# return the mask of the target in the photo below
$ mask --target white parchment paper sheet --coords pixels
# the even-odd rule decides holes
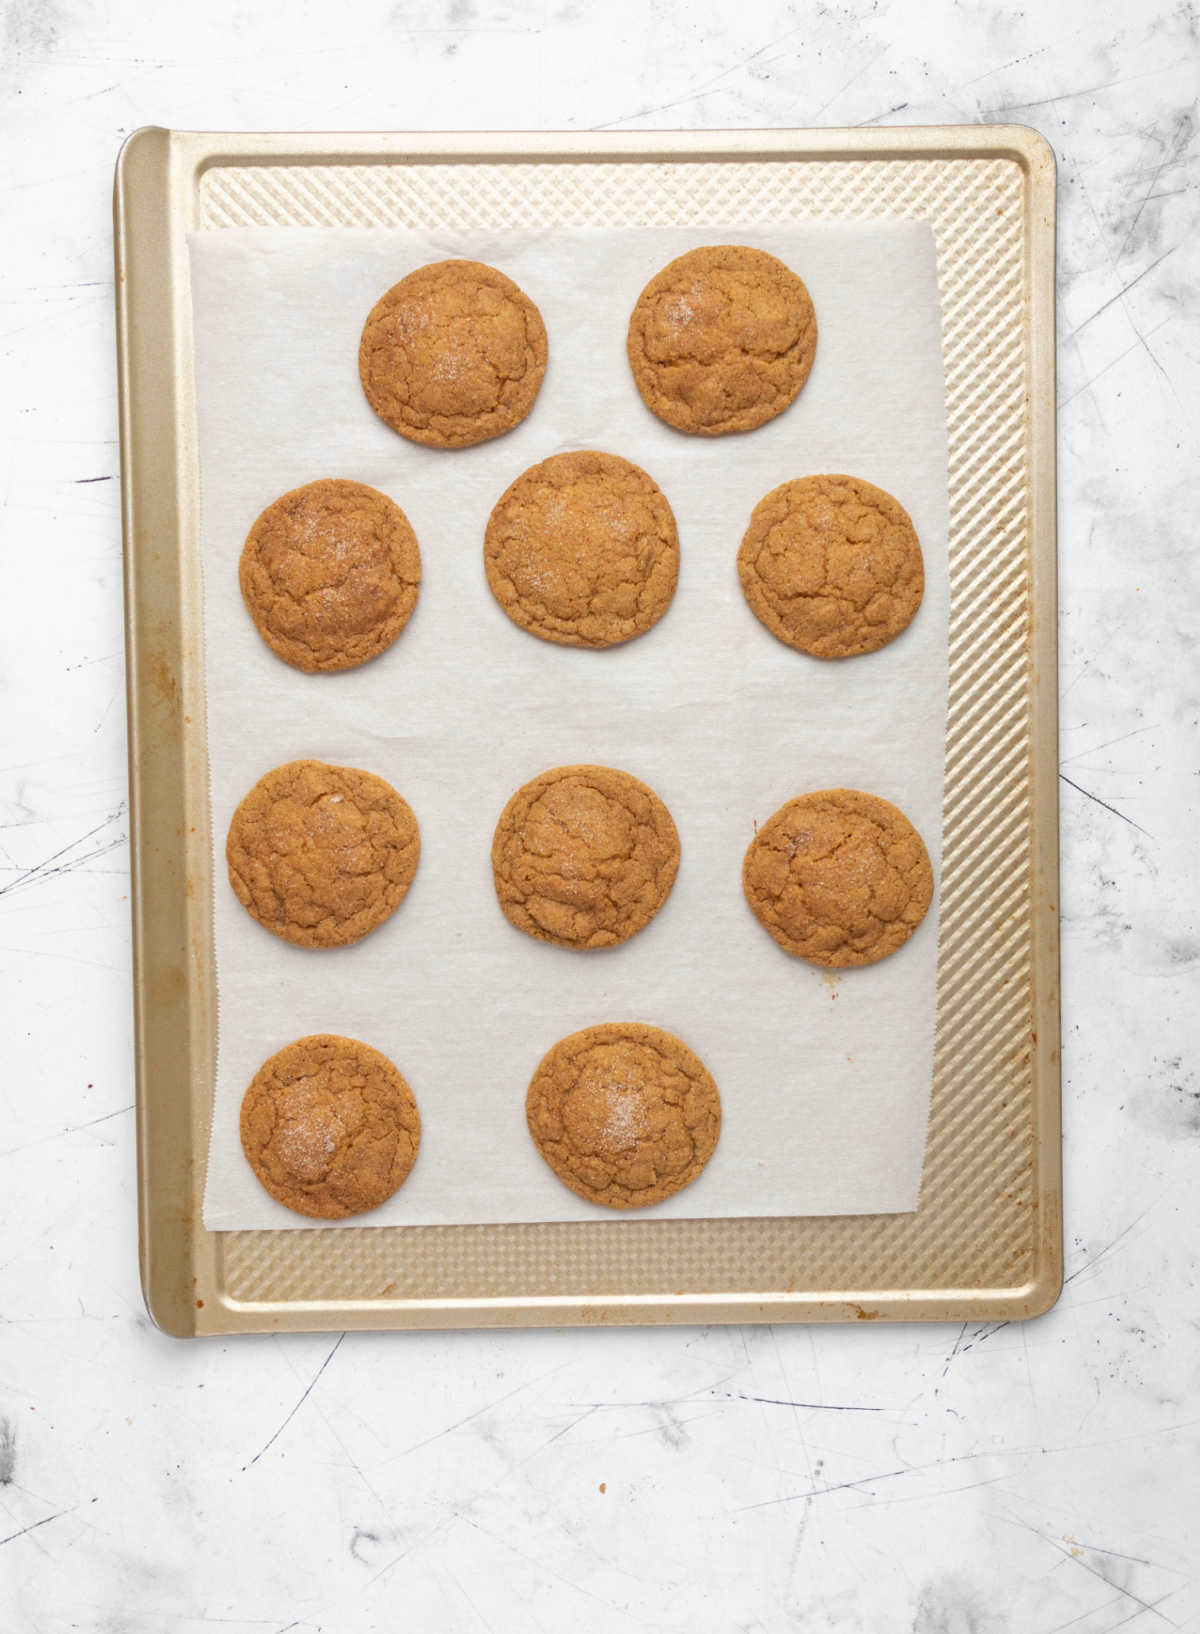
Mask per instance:
[[[741,894],[741,859],[755,827],[793,794],[838,784],[863,788],[898,803],[940,863],[948,612],[945,415],[934,243],[924,222],[877,221],[704,231],[658,229],[459,236],[412,232],[244,229],[192,236],[219,1014],[219,1057],[204,1219],[210,1229],[312,1226],[266,1196],[242,1157],[237,1124],[242,1094],[263,1059],[296,1037],[323,1030],[363,1038],[393,1059],[413,1087],[424,1120],[421,1152],[409,1180],[389,1203],[348,1225],[624,1219],[574,1197],[541,1161],[525,1132],[523,1096],[542,1053],[563,1034],[603,1020],[640,1019],[677,1033],[705,1060],[721,1091],[725,1123],[717,1152],[697,1182],[651,1212],[656,1218],[898,1212],[916,1207],[924,1146],[936,1010],[937,905],[906,948],[880,964],[836,978],[785,955],[756,923]],[[534,461],[577,446],[611,450],[642,464],[662,487],[677,517],[683,561],[669,612],[647,636],[605,653],[555,647],[516,629],[489,595],[481,559],[485,522],[503,488]],[[809,284],[820,326],[815,368],[795,405],[749,435],[704,440],[676,434],[644,409],[623,349],[628,316],[641,287],[667,260],[700,243],[751,242],[785,259]],[[272,766],[302,756],[360,766],[387,778],[411,804],[421,825],[422,861],[407,900],[386,924],[354,948],[316,952],[289,947],[249,919],[228,885],[223,843],[236,802]],[[360,325],[377,296],[415,266],[454,255],[488,261],[513,276],[543,311],[551,359],[535,410],[514,433],[463,452],[428,451],[393,434],[367,407],[356,372]],[[583,761],[622,767],[653,786],[674,814],[683,856],[674,892],[652,925],[621,948],[582,955],[535,942],[508,926],[493,896],[489,856],[494,822],[516,786],[551,765]],[[241,603],[236,568],[248,526],[283,491],[333,475],[363,481],[393,496],[416,528],[424,573],[418,606],[402,638],[376,662],[340,675],[306,676],[279,662],[257,635]],[[892,492],[913,516],[926,555],[926,600],[909,630],[882,652],[836,664],[784,648],[752,616],[741,595],[734,558],[754,503],[782,480],[817,472],[855,473]]]

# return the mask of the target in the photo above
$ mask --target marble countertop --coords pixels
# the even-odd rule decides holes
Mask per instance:
[[[916,1634],[1047,1634],[1200,1627],[1196,1540],[1183,1508],[1197,1465],[1198,1009],[1196,553],[1189,507],[1197,466],[1197,9],[1192,0],[1056,0],[1037,8],[911,0],[728,7],[717,0],[444,0],[175,8],[139,1],[10,0],[1,9],[0,499],[7,589],[0,610],[0,960],[6,1063],[0,1086],[0,1628],[5,1634],[367,1631],[400,1625],[429,1630],[912,1630]],[[109,191],[118,142],[137,125],[261,129],[764,127],[979,121],[1029,122],[1048,136],[1060,159],[1061,788],[1067,1285],[1055,1310],[1030,1324],[319,1336],[184,1344],[159,1335],[142,1310],[136,1259],[118,462]]]

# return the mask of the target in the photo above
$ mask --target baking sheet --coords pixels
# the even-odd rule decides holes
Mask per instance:
[[[117,342],[125,554],[140,1275],[149,1314],[178,1336],[242,1332],[684,1322],[1001,1321],[1035,1316],[1055,1301],[1063,1273],[1059,1082],[1055,523],[1054,157],[1046,141],[1024,126],[643,133],[217,133],[140,129],[122,148],[114,185]],[[886,1216],[558,1223],[295,1233],[205,1230],[200,1219],[215,1077],[216,1013],[192,322],[187,234],[265,225],[478,230],[724,224],[742,213],[763,221],[911,216],[932,222],[937,244],[946,378],[952,603],[939,954],[939,1017],[924,1175],[917,1212]]]
[[[936,907],[904,951],[877,966],[835,978],[784,956],[755,923],[741,897],[740,860],[755,823],[803,789],[849,783],[894,799],[921,829],[938,872],[947,620],[945,420],[933,237],[923,222],[491,235],[248,230],[191,237],[198,398],[219,1015],[218,1070],[204,1222],[211,1228],[312,1226],[263,1194],[240,1155],[236,1112],[247,1081],[268,1054],[305,1031],[341,1031],[383,1048],[410,1080],[425,1120],[421,1157],[400,1194],[352,1226],[609,1219],[564,1189],[537,1158],[523,1127],[524,1090],[541,1053],[562,1034],[603,1019],[645,1019],[678,1033],[703,1057],[721,1088],[726,1121],[718,1151],[698,1182],[651,1212],[654,1218],[897,1212],[916,1207],[932,1062],[937,952]],[[493,502],[520,470],[556,451],[604,446],[644,464],[673,503],[683,548],[679,589],[669,614],[643,639],[604,654],[557,648],[516,631],[490,597],[481,566],[482,531]],[[797,404],[751,437],[682,439],[642,408],[623,357],[624,326],[637,291],[666,260],[699,242],[756,242],[796,266],[810,287],[821,327],[817,363]],[[415,884],[399,913],[357,947],[324,954],[288,947],[251,922],[229,891],[220,850],[234,804],[265,769],[301,755],[359,765],[389,778],[418,813],[424,851]],[[354,367],[361,319],[380,292],[413,266],[458,253],[499,264],[539,303],[551,337],[551,364],[534,414],[512,435],[458,454],[424,450],[393,435],[364,403]],[[511,790],[547,766],[581,759],[619,765],[652,784],[671,808],[682,837],[683,865],[668,904],[649,928],[620,949],[580,956],[530,941],[506,924],[493,899],[488,858],[492,826]],[[278,662],[256,635],[239,601],[235,566],[249,522],[282,491],[335,474],[372,483],[403,505],[420,540],[425,574],[417,611],[400,641],[377,662],[339,676],[305,677]],[[733,559],[753,503],[779,481],[818,470],[849,470],[893,492],[913,515],[926,557],[926,601],[909,631],[881,653],[835,666],[803,658],[768,637],[743,603]]]

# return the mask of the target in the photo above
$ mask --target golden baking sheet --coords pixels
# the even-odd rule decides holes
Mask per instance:
[[[1043,140],[1020,128],[622,135],[214,136],[146,129],[128,141],[117,167],[117,284],[126,564],[142,1274],[150,1313],[169,1332],[570,1323],[1021,1317],[1046,1308],[1061,1286],[1058,1042],[1054,461],[1054,163]],[[929,219],[937,240],[947,392],[952,610],[936,1062],[922,1198],[916,1215],[209,1233],[199,1223],[214,1066],[215,1002],[197,519],[198,492],[186,233],[252,225],[440,227],[448,232],[901,216]]]

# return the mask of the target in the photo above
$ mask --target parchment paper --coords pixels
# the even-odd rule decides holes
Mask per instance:
[[[937,908],[896,956],[838,979],[784,954],[754,920],[741,894],[741,859],[755,827],[795,793],[843,784],[890,798],[916,823],[939,871],[947,664],[946,465],[944,396],[934,244],[924,222],[451,235],[411,232],[251,229],[196,234],[191,241],[201,476],[207,703],[213,816],[219,1055],[204,1221],[212,1229],[311,1227],[263,1192],[241,1154],[237,1122],[243,1090],[266,1057],[296,1037],[324,1030],[361,1038],[387,1053],[411,1083],[424,1121],[421,1155],[396,1197],[351,1225],[629,1219],[588,1205],[559,1183],[534,1150],[523,1123],[526,1085],[546,1048],[571,1031],[603,1020],[640,1019],[679,1034],[706,1062],[721,1091],[725,1124],[715,1156],[696,1183],[650,1212],[656,1218],[882,1213],[915,1209],[924,1147],[936,1006]],[[504,487],[534,461],[577,446],[611,450],[641,463],[662,487],[677,517],[683,561],[670,611],[646,636],[606,653],[555,647],[516,629],[489,595],[481,560],[485,521]],[[751,434],[704,440],[674,433],[642,406],[624,358],[627,317],[644,283],[668,260],[699,243],[751,242],[780,256],[807,281],[821,331],[811,379],[791,409]],[[387,923],[354,948],[317,952],[289,947],[249,919],[228,885],[223,846],[233,807],[264,771],[299,756],[357,765],[387,778],[411,804],[421,825],[422,861],[407,900]],[[357,376],[362,319],[383,290],[418,265],[454,255],[486,260],[513,276],[543,311],[551,362],[535,410],[515,432],[464,452],[428,451],[395,435],[367,407]],[[618,949],[581,954],[534,942],[508,925],[494,900],[489,857],[494,822],[513,789],[546,767],[583,760],[622,767],[650,784],[668,804],[681,834],[682,862],[672,896],[650,927]],[[332,475],[364,481],[394,497],[419,537],[424,575],[417,608],[403,636],[376,662],[341,675],[305,676],[276,659],[254,630],[238,594],[237,563],[249,524],[286,489]],[[749,613],[738,584],[735,556],[754,503],[782,480],[819,471],[857,474],[895,494],[913,517],[925,554],[926,598],[910,630],[881,652],[837,664],[785,649]]]

